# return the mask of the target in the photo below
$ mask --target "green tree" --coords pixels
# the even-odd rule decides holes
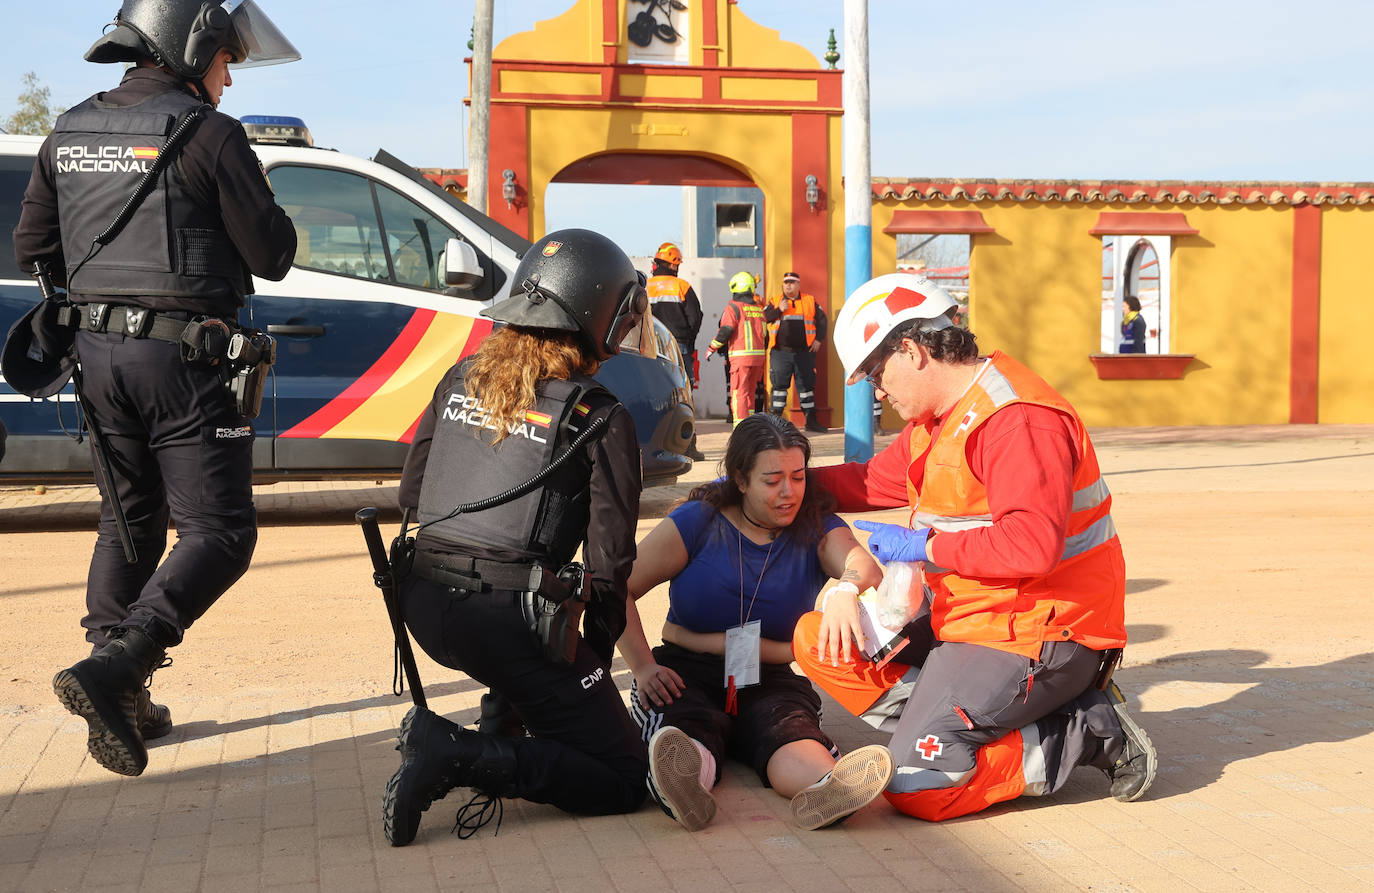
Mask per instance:
[[[66,110],[61,108],[54,109],[51,105],[50,88],[40,85],[37,73],[30,71],[22,77],[24,88],[19,95],[17,110],[4,121],[4,129],[11,134],[30,134],[45,135],[50,132],[56,117]]]

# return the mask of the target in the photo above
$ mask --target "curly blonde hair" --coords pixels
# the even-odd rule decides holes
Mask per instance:
[[[469,365],[465,378],[466,392],[475,398],[488,413],[490,422],[497,428],[492,443],[501,442],[525,417],[525,413],[534,406],[538,382],[555,379],[567,380],[577,373],[592,375],[600,364],[584,347],[582,340],[577,332],[525,328],[509,325],[494,332],[484,340]]]

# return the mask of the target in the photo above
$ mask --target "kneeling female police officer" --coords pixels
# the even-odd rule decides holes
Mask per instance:
[[[645,795],[646,753],[608,670],[614,646],[625,622],[626,583],[635,555],[635,529],[641,485],[637,437],[631,417],[611,394],[589,377],[640,319],[648,303],[643,280],[619,246],[595,232],[573,229],[551,233],[528,249],[513,275],[512,296],[483,313],[505,324],[447,373],[422,418],[406,461],[399,492],[402,509],[418,510],[414,562],[402,590],[404,620],[416,641],[434,661],[464,672],[513,706],[530,737],[472,732],[422,707],[411,708],[400,729],[401,766],[387,784],[384,803],[385,834],[394,847],[413,841],[424,809],[456,787],[469,787],[490,797],[519,797],[581,814],[614,814],[636,810]],[[529,493],[481,510],[455,514],[452,509],[518,488],[568,450],[573,455]],[[584,542],[585,571],[571,563]],[[586,633],[578,636],[578,618],[585,603]]]

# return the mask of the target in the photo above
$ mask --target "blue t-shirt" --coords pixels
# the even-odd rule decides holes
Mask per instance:
[[[689,501],[670,513],[690,556],[687,565],[670,583],[668,620],[698,633],[721,632],[741,624],[741,588],[746,620],[760,620],[762,637],[789,642],[800,616],[814,609],[816,597],[829,576],[821,567],[816,544],[802,546],[786,530],[770,545],[760,545],[743,536],[729,520],[703,501]],[[833,513],[823,518],[823,535],[846,523]],[[743,583],[741,587],[741,554]]]

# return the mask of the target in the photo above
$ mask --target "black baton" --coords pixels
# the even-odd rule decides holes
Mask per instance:
[[[361,526],[374,569],[374,582],[381,591],[393,630],[396,651],[416,705],[428,709],[411,645],[401,614],[393,569],[384,547],[377,521],[377,508],[369,507],[358,510],[355,516]]]
[[[118,533],[127,563],[131,565],[136,564],[138,560],[129,525],[119,494],[107,448],[94,415],[85,396],[79,357],[73,369],[72,382],[77,403],[84,416],[95,459],[96,472],[103,481],[114,516]],[[44,300],[56,302],[58,297],[53,285],[45,262],[37,262],[34,276]]]

